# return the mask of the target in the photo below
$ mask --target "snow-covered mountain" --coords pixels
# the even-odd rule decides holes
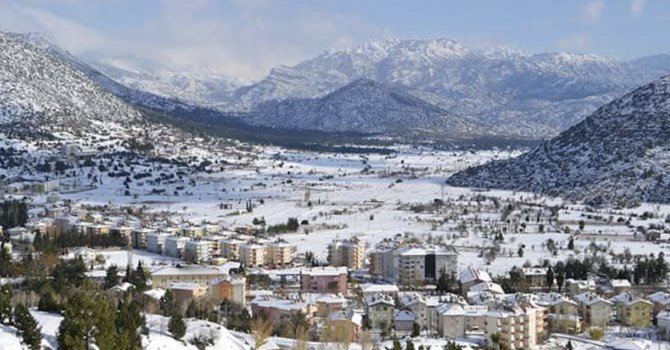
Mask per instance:
[[[134,90],[142,91],[172,99],[177,99],[185,102],[206,106],[213,105],[227,99],[234,90],[242,85],[242,82],[234,78],[218,74],[203,72],[192,72],[176,70],[152,60],[126,56],[116,57],[103,57],[99,55],[88,54],[82,57],[83,61],[123,85]]]
[[[254,124],[287,129],[308,129],[332,132],[353,132],[380,133],[390,135],[409,135],[413,133],[431,133],[455,137],[469,137],[485,134],[485,128],[474,121],[452,114],[411,95],[398,88],[392,88],[368,79],[359,79],[321,98],[309,99],[290,98],[280,101],[276,100],[262,103],[253,110],[248,120]]]
[[[641,201],[670,202],[670,75],[641,87],[603,106],[583,121],[529,152],[511,160],[496,161],[455,174],[446,181],[451,185],[519,190],[561,195],[575,199],[582,199],[593,204],[631,205]]]
[[[16,125],[26,125],[31,132],[51,132],[58,130],[81,133],[108,134],[117,132],[121,134],[127,132],[132,125],[141,121],[140,113],[117,97],[101,88],[81,72],[52,56],[42,49],[27,42],[15,35],[0,33],[0,128],[16,131]]]
[[[497,47],[482,49],[469,48],[447,39],[430,40],[393,40],[371,43],[351,49],[328,52],[292,67],[275,68],[263,81],[236,90],[222,106],[227,109],[248,110],[264,102],[292,98],[320,98],[358,79],[370,79],[388,86],[406,86],[411,94],[454,114],[469,116],[496,126],[499,133],[510,135],[542,136],[553,135],[580,120],[598,107],[633,87],[658,78],[654,74],[638,65],[592,55],[560,53],[530,54],[514,49]]]

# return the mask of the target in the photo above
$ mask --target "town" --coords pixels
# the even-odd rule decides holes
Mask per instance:
[[[560,348],[645,349],[655,342],[670,339],[670,295],[667,291],[667,267],[663,251],[666,234],[664,207],[601,210],[520,193],[495,193],[475,189],[465,192],[431,182],[421,185],[423,202],[409,199],[405,187],[448,171],[449,164],[478,162],[497,153],[441,153],[405,150],[394,156],[331,155],[315,164],[312,160],[325,155],[273,150],[256,162],[254,175],[242,170],[240,177],[254,184],[234,203],[214,201],[209,208],[173,208],[169,203],[93,202],[86,194],[99,189],[111,175],[98,171],[99,156],[78,152],[79,148],[64,144],[55,156],[83,175],[98,178],[98,183],[75,191],[60,186],[78,181],[78,175],[44,181],[6,180],[1,214],[4,231],[2,284],[14,303],[36,308],[38,315],[60,314],[68,306],[61,304],[65,287],[82,286],[85,280],[94,281],[117,306],[131,294],[148,316],[148,323],[162,328],[171,319],[203,320],[221,325],[257,349],[312,348],[332,343],[340,347],[422,349],[549,349]],[[181,198],[200,198],[211,188],[188,185],[205,172],[184,164],[179,182],[153,182],[153,196],[164,198],[185,185]],[[375,193],[390,183],[399,200],[384,199]],[[194,344],[210,344],[216,336],[208,333],[189,340]],[[134,171],[142,174],[157,165],[137,160]],[[394,217],[388,227],[372,228],[380,217]],[[357,185],[358,198],[336,195]],[[142,186],[127,180],[124,191],[135,192]],[[266,215],[279,208],[288,216]],[[361,172],[345,169],[358,162]],[[392,163],[401,167],[389,176]],[[268,180],[262,186],[253,177]]]

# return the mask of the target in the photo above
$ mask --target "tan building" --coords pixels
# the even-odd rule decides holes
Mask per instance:
[[[193,300],[197,301],[202,300],[206,297],[208,293],[207,286],[197,283],[179,282],[177,283],[171,283],[168,289],[172,292],[176,306],[183,312],[185,311],[189,303]]]
[[[617,321],[624,325],[632,327],[645,328],[649,327],[652,323],[654,303],[636,296],[629,292],[625,292],[614,297],[609,300],[615,304],[616,316]]]
[[[331,266],[345,266],[353,270],[358,270],[364,268],[365,256],[365,241],[357,237],[343,240],[337,239],[331,242],[328,247],[328,261]]]
[[[347,294],[348,272],[347,267],[314,267],[312,268],[305,268],[300,271],[301,283],[301,288],[302,292],[319,293]]]
[[[229,277],[227,278],[213,281],[210,287],[210,297],[213,302],[220,302],[224,300],[228,300],[245,305],[246,301],[245,297],[246,291],[246,280],[242,277]]]
[[[292,244],[285,242],[276,241],[269,244],[269,263],[275,266],[288,266],[292,264],[295,259],[296,253],[296,246]]]
[[[247,243],[239,246],[239,258],[240,262],[246,267],[258,267],[266,265],[267,262],[270,261],[270,257],[268,253],[269,248],[261,244],[253,243]]]
[[[167,289],[172,283],[196,283],[208,286],[213,281],[228,278],[227,270],[211,266],[207,266],[185,265],[186,266],[175,267],[171,266],[161,267],[151,272],[152,288],[160,288]]]
[[[584,327],[594,327],[605,328],[609,324],[613,317],[613,303],[591,292],[585,292],[574,296],[575,300],[579,305],[580,314],[584,323]]]

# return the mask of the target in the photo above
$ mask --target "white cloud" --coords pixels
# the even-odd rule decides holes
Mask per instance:
[[[76,54],[95,52],[96,57],[115,56],[135,56],[143,59],[155,61],[178,70],[195,71],[229,75],[248,80],[260,78],[277,65],[294,64],[332,47],[350,46],[375,38],[388,37],[387,31],[376,27],[351,14],[326,13],[313,6],[304,6],[286,11],[281,3],[267,0],[238,0],[228,3],[212,0],[163,0],[159,9],[134,28],[100,31],[41,9],[38,0],[33,0],[28,5],[0,5],[0,29],[18,31],[37,31],[46,33],[58,44]],[[209,14],[217,11],[225,16]]]
[[[605,0],[591,0],[586,3],[583,9],[583,13],[588,20],[592,22],[597,22],[600,18],[605,7]]]
[[[556,43],[558,47],[563,50],[571,50],[584,49],[587,45],[587,39],[585,35],[580,33],[572,36],[561,39]]]
[[[630,13],[637,17],[641,16],[644,11],[645,6],[646,4],[646,0],[632,0],[630,4]]]

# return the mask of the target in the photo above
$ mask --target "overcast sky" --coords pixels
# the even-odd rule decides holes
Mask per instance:
[[[371,0],[114,0],[0,0],[0,30],[20,32],[34,31],[45,33],[58,44],[76,54],[95,54],[100,57],[129,56],[155,61],[179,70],[210,72],[238,77],[246,80],[260,78],[274,66],[296,63],[332,48],[349,47],[370,41],[391,38],[450,38],[470,46],[495,45],[513,46],[532,52],[559,51],[587,52],[624,59],[670,51],[670,0],[444,0],[419,1]]]

